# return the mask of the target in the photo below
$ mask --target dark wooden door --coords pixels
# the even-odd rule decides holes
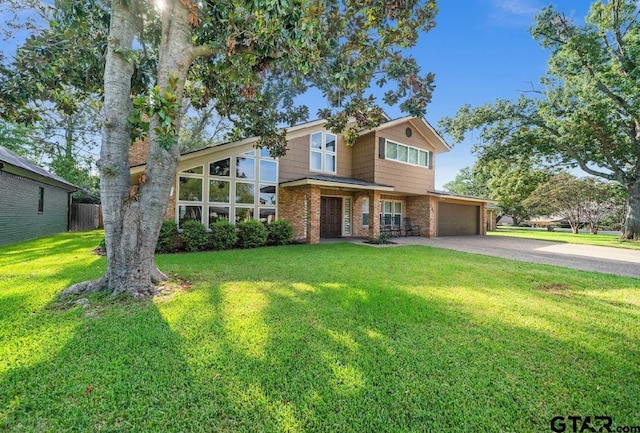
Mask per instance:
[[[327,238],[340,237],[342,233],[341,227],[342,211],[342,198],[336,197],[321,197],[320,233],[321,238]]]

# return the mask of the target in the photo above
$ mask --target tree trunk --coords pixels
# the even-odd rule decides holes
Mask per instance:
[[[153,130],[159,126],[157,116],[151,119],[146,174],[136,185],[131,185],[128,159],[131,140],[128,119],[131,113],[131,79],[134,68],[126,53],[130,52],[135,34],[138,2],[112,2],[111,24],[104,79],[104,104],[103,137],[99,167],[101,171],[101,196],[104,216],[105,236],[107,255],[107,270],[104,276],[97,280],[77,284],[64,291],[63,295],[83,293],[89,291],[109,290],[114,295],[124,293],[136,297],[153,295],[156,291],[154,284],[167,278],[155,265],[154,254],[159,231],[165,214],[179,154],[177,139],[170,149],[162,149]],[[191,47],[187,9],[177,0],[173,6],[171,24],[163,34],[158,72],[158,83],[162,89],[167,89],[170,77],[178,77],[178,103],[182,100],[184,82],[190,63],[185,55]]]
[[[622,239],[629,240],[640,240],[640,178],[639,178],[626,185],[628,196],[626,217],[623,227]]]

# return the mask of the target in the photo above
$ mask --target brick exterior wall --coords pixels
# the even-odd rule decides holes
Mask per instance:
[[[130,147],[129,152],[129,165],[134,166],[146,163],[147,155],[149,151],[149,145],[148,141],[144,140],[145,141],[137,141]]]
[[[278,191],[278,218],[287,221],[293,226],[294,232],[294,240],[307,242],[308,224],[308,201],[310,194],[310,187],[306,186],[280,188]]]
[[[67,190],[42,183],[34,180],[0,171],[0,244],[14,243],[66,231],[68,230],[69,195]],[[44,195],[43,212],[38,212],[39,190],[40,186],[44,188]]]
[[[357,237],[369,237],[369,226],[363,226],[362,222],[363,206],[365,198],[369,198],[369,192],[356,192],[353,197],[352,224],[352,236]],[[369,210],[367,208],[367,213]],[[371,213],[370,216],[371,219]]]
[[[414,232],[418,226],[419,232],[415,232],[421,236],[429,236],[430,220],[430,201],[428,196],[410,196],[405,198],[405,217],[411,218],[411,221]]]

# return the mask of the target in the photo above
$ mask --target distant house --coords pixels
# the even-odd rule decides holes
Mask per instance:
[[[64,179],[51,173],[14,153],[4,147],[0,146],[0,245],[23,241],[68,230],[71,195],[78,188]]]
[[[322,238],[349,237],[365,237],[374,238],[387,228],[393,233],[405,233],[411,222],[410,234],[422,236],[481,235],[486,233],[488,200],[434,191],[436,155],[451,149],[424,119],[411,117],[385,121],[375,129],[362,131],[353,146],[346,146],[344,137],[325,130],[325,121],[317,120],[287,129],[287,156],[272,159],[267,149],[255,149],[257,137],[215,146],[184,154],[180,157],[166,217],[175,220],[180,227],[186,220],[197,220],[208,226],[219,219],[235,222],[250,218],[266,222],[276,219],[288,220],[293,226],[295,240],[315,244]],[[147,150],[142,142],[131,150],[131,176],[134,183],[145,170],[144,162]]]

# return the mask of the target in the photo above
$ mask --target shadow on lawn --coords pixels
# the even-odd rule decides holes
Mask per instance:
[[[630,348],[628,361],[618,352],[601,352],[529,327],[520,327],[473,311],[473,305],[449,303],[444,284],[430,288],[442,296],[422,297],[403,287],[370,286],[334,269],[323,281],[309,277],[291,282],[274,271],[269,278],[213,283],[164,300],[115,302],[99,298],[91,299],[89,309],[78,305],[67,311],[48,309],[33,314],[30,325],[62,319],[70,326],[64,339],[36,362],[17,363],[0,377],[0,429],[20,431],[358,431],[547,431],[551,417],[559,415],[609,415],[619,422],[633,423],[640,408],[637,398],[640,386],[632,359],[638,351]],[[564,318],[550,314],[542,318],[558,325]],[[389,279],[402,278],[402,269],[396,269]],[[500,295],[497,291],[484,294],[497,300]],[[238,267],[251,267],[251,263],[237,263]]]

